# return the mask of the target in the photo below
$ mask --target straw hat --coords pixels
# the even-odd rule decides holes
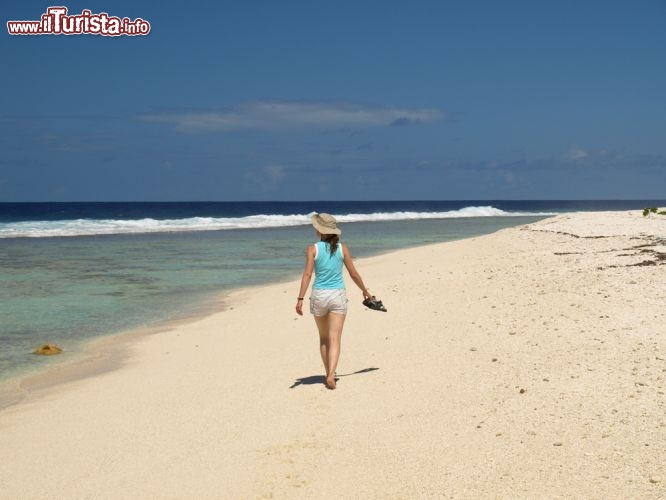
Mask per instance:
[[[336,219],[332,215],[325,213],[320,213],[312,216],[311,220],[314,227],[318,232],[325,235],[328,234],[332,234],[341,235],[341,231],[336,225]]]

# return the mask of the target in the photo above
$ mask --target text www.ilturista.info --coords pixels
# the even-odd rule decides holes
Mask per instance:
[[[68,8],[60,6],[48,7],[46,13],[42,15],[40,21],[7,21],[7,27],[10,35],[39,35],[60,34],[71,35],[90,34],[106,36],[120,36],[125,35],[132,36],[149,34],[151,29],[150,23],[140,18],[133,21],[126,17],[122,19],[114,16],[110,16],[106,13],[94,14],[89,10],[84,10],[78,15],[68,15]]]

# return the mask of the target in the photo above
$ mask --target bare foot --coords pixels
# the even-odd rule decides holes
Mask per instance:
[[[326,378],[325,384],[328,389],[332,390],[336,389],[336,382],[334,377],[330,377],[332,378]]]

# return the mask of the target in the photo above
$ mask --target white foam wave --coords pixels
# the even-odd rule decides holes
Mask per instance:
[[[309,224],[311,214],[295,214],[291,215],[257,215],[233,218],[195,217],[191,218],[159,220],[150,218],[135,220],[111,219],[86,219],[51,221],[33,221],[9,223],[0,223],[0,238],[39,237],[57,237],[120,234],[133,234],[171,232],[202,231],[239,229],[272,228],[305,225]],[[489,206],[471,206],[457,210],[442,212],[384,212],[335,215],[340,223],[358,222],[459,218],[474,217],[544,216],[554,213],[516,212],[508,212]]]

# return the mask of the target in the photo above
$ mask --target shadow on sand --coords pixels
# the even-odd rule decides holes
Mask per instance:
[[[290,387],[290,390],[298,386],[303,385],[325,384],[325,375],[315,375],[297,379]],[[346,374],[336,374],[336,381],[343,377],[364,373],[366,373],[378,370],[380,368],[374,367],[370,367],[350,373]]]

